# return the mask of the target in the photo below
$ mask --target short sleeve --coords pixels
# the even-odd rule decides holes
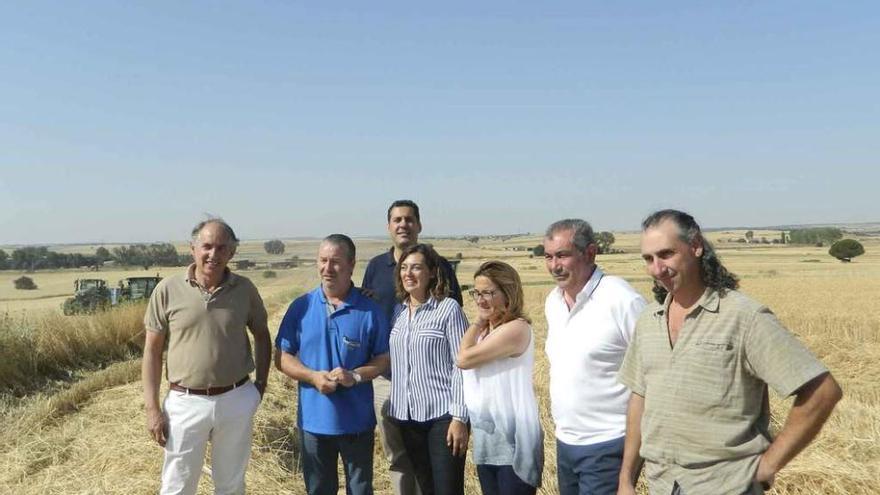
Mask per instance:
[[[622,338],[628,345],[632,342],[638,320],[647,304],[646,300],[641,295],[635,294],[633,297],[621,305],[619,319],[618,323]]]
[[[372,325],[374,328],[371,356],[375,356],[388,353],[390,352],[390,327],[384,312],[377,309],[371,312],[372,316]]]
[[[282,351],[294,355],[298,353],[300,342],[299,343],[300,335],[301,315],[297,308],[297,302],[300,300],[295,300],[288,308],[279,327],[275,342],[275,346]]]
[[[147,330],[159,333],[167,333],[168,329],[167,300],[167,285],[160,282],[159,286],[153,291],[148,304],[144,319],[144,325]]]
[[[251,328],[267,327],[268,323],[267,321],[268,317],[266,309],[258,290],[252,283],[250,286],[251,293],[250,300],[250,308],[248,318],[248,326]]]
[[[828,371],[826,367],[813,355],[799,339],[782,325],[774,314],[767,307],[762,307],[756,313],[753,321],[744,338],[744,346],[747,370],[753,375],[765,382],[780,396],[786,397],[791,395],[812,379]]]
[[[634,393],[644,397],[646,393],[646,388],[643,365],[639,324],[635,326],[634,334],[628,347],[618,375],[619,381]]]

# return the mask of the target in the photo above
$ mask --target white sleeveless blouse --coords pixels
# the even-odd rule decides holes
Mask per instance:
[[[501,358],[472,370],[462,370],[465,401],[472,428],[472,436],[474,449],[473,460],[475,464],[511,465],[519,479],[533,486],[539,486],[543,467],[543,435],[533,385],[534,351],[534,335],[530,326],[530,341],[526,351],[517,357]]]

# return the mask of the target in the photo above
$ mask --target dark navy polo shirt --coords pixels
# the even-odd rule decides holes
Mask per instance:
[[[373,298],[382,309],[387,320],[391,319],[395,306],[398,302],[395,293],[395,276],[396,264],[393,254],[393,246],[390,250],[371,259],[366,269],[361,287],[374,291]],[[460,287],[454,271],[451,265],[446,259],[441,257],[440,266],[449,282],[450,288],[450,296],[462,306],[463,302]]]
[[[330,371],[338,367],[351,370],[363,365],[377,355],[389,353],[389,322],[377,304],[353,287],[344,302],[329,314],[325,294],[320,286],[291,303],[280,325],[275,344],[282,351],[298,356],[303,365],[313,370]],[[299,382],[298,425],[302,430],[312,433],[334,435],[359,433],[373,429],[376,423],[374,411],[372,382],[366,382],[347,388],[340,385],[333,394],[323,395],[311,384]]]

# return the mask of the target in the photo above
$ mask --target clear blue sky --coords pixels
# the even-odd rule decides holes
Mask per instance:
[[[642,217],[657,207],[683,207],[707,227],[880,220],[876,190],[880,184],[880,3],[795,1],[663,2],[299,2],[277,0],[258,2],[5,2],[0,8],[0,244],[112,241],[131,242],[180,239],[206,212],[225,217],[243,238],[382,234],[388,202],[401,196],[421,203],[426,235],[541,231],[550,221],[569,216],[585,217],[599,230],[636,229]]]

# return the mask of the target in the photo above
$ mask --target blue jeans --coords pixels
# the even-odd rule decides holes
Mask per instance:
[[[519,478],[515,473],[512,466],[508,465],[499,466],[495,465],[486,465],[482,464],[477,466],[477,471],[481,488],[483,495],[536,495],[537,488],[530,485]]]
[[[564,444],[557,439],[557,472],[560,495],[616,495],[617,491],[624,445],[624,437],[617,439],[590,445],[581,446]]]
[[[372,495],[373,456],[374,430],[369,430],[358,434],[324,435],[300,431],[300,443],[305,485],[308,495],[337,495],[339,483],[337,472],[338,458],[341,454],[346,480],[346,495]]]
[[[399,421],[401,435],[407,452],[412,462],[420,489],[424,495],[464,495],[464,478],[465,456],[454,456],[446,440],[447,433],[452,417],[445,416],[428,422],[408,421]]]

